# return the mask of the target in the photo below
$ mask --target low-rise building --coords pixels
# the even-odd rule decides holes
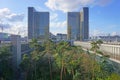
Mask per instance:
[[[50,32],[49,35],[49,39],[53,41],[56,41],[56,36]]]
[[[114,35],[116,36],[94,36],[90,37],[90,40],[95,40],[93,41],[100,40],[101,40],[105,42],[120,42],[120,36],[118,35]]]
[[[63,34],[59,33],[56,35],[56,40],[59,41],[67,41],[67,34]]]

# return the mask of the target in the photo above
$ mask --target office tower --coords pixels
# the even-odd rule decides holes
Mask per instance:
[[[85,40],[88,40],[89,38],[89,12],[88,7],[84,7],[83,10],[83,26],[84,30],[83,31],[83,37],[84,35],[83,39]]]
[[[68,37],[67,36],[68,40],[80,40],[80,13],[78,12],[68,12],[67,17],[67,27],[68,25],[67,29]]]
[[[83,41],[84,39],[84,19],[83,12],[80,12],[80,17],[81,15],[80,20],[80,41]]]
[[[34,37],[33,32],[34,34],[34,26],[33,28],[34,24],[34,15],[35,9],[33,7],[29,7],[28,10],[28,39],[32,39]]]
[[[88,23],[89,18],[88,7],[84,7],[82,12],[68,12],[67,17],[67,36],[68,40],[79,40],[84,41],[88,40],[89,36],[89,21]]]
[[[28,7],[28,39],[33,39],[33,38],[37,39],[41,41],[47,40],[49,37],[49,12],[40,12],[36,11],[33,7]]]

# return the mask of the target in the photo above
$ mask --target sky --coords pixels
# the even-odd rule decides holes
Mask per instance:
[[[120,0],[0,0],[0,32],[4,32],[14,34],[18,34],[22,36],[27,36],[27,29],[28,25],[27,21],[28,7],[33,7],[38,11],[46,11],[50,12],[50,32],[54,33],[52,34],[63,33],[67,34],[67,12],[79,12],[81,11],[83,7],[89,7],[89,26],[90,36],[105,35],[111,34],[112,35],[116,35],[116,34],[120,35]]]

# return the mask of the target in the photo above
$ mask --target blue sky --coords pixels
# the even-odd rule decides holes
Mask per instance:
[[[55,34],[58,33],[67,33],[67,21],[66,23],[67,17],[67,12],[70,11],[77,11],[77,12],[81,11],[82,7],[87,6],[89,7],[89,21],[90,35],[103,35],[112,34],[110,35],[120,34],[120,0],[1,0],[0,3],[0,26],[4,27],[3,30],[1,27],[0,32],[1,31],[14,34],[18,34],[26,36],[27,34],[27,9],[29,6],[34,7],[38,11],[49,11],[50,13],[50,31]]]

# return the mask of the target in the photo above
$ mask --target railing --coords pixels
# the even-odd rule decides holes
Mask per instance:
[[[111,58],[117,60],[119,60],[120,62],[120,46],[118,45],[111,45],[107,44],[103,44],[100,46],[100,50],[105,54],[109,55],[110,57]],[[80,46],[86,49],[90,49],[91,47],[91,43],[87,42],[84,42],[76,41],[75,40],[74,45],[79,46]]]

